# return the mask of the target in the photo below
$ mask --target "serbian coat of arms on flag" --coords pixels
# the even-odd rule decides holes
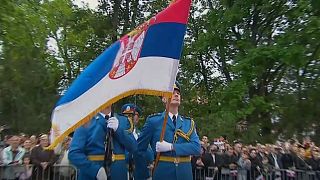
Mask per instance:
[[[189,12],[191,0],[177,0],[155,16],[115,42],[101,54],[83,71],[57,103],[52,114],[51,143],[50,148],[56,146],[66,136],[80,126],[87,122],[97,113],[102,109],[108,106],[122,98],[136,94],[142,94],[164,96],[171,96],[178,69]]]

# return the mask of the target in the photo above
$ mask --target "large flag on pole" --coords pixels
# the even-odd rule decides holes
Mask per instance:
[[[77,128],[87,122],[97,113],[102,109],[114,103],[120,99],[135,94],[142,94],[164,96],[171,96],[177,72],[183,44],[184,35],[185,35],[191,0],[177,0],[148,21],[144,23],[128,34],[124,36],[110,46],[89,65],[71,85],[63,97],[59,100],[54,109],[52,115],[51,142],[50,149],[54,148],[61,141],[69,134]]]

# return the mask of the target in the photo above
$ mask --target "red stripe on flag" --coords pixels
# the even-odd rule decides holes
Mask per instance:
[[[177,0],[177,1],[173,3],[168,7],[155,16],[156,17],[155,22],[151,20],[150,23],[151,24],[155,24],[165,22],[174,22],[178,23],[187,24],[191,2],[191,0]]]

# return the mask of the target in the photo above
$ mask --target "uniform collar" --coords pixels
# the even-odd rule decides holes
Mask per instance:
[[[107,114],[105,114],[101,112],[98,113],[103,117],[107,116],[105,115]],[[111,111],[108,115],[110,118],[111,116]]]
[[[176,121],[178,118],[178,113],[176,114],[172,114],[174,113],[169,112],[169,116],[171,119],[172,121],[173,119],[173,115],[177,116],[176,117]]]
[[[173,115],[170,111],[168,114],[170,119],[172,120],[168,121],[167,120],[168,125],[172,128],[174,129],[178,129],[181,128],[182,124],[182,120],[183,121],[181,117],[178,113],[176,115],[175,113],[176,119],[176,127],[174,127],[173,121],[172,119]],[[165,115],[165,112],[164,113]]]

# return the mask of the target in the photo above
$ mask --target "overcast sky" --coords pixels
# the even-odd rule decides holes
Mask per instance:
[[[83,6],[83,4],[88,4],[90,8],[95,9],[96,8],[98,4],[98,0],[74,0],[74,3],[79,6]]]

